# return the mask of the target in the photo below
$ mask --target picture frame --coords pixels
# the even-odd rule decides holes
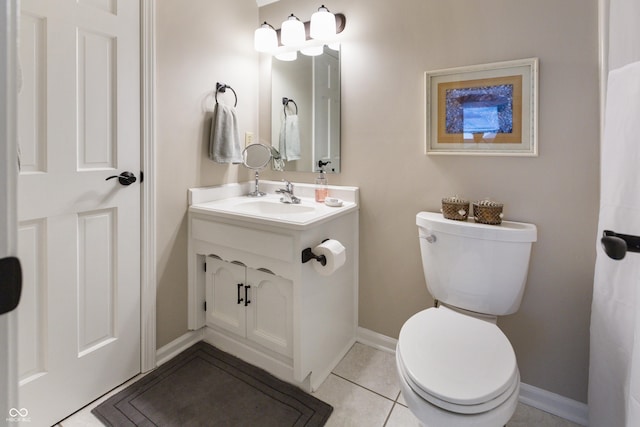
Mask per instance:
[[[518,60],[429,71],[424,73],[425,95],[425,154],[504,156],[538,156],[537,134],[538,57]]]

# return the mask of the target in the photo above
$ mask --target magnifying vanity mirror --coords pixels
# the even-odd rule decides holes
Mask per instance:
[[[259,143],[255,143],[247,146],[243,151],[243,165],[248,168],[255,171],[255,190],[247,195],[249,196],[256,197],[266,196],[266,193],[259,191],[259,171],[265,168],[272,158],[271,149],[269,146]]]
[[[318,161],[330,162],[325,168],[326,172],[340,173],[340,118],[341,114],[340,67],[340,51],[324,46],[323,54],[315,56],[298,55],[295,61],[283,61],[272,58],[272,88],[271,113],[272,145],[277,147],[283,161],[285,171],[312,172],[318,171]]]

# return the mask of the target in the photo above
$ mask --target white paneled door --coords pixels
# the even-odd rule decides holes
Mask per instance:
[[[22,87],[18,97],[20,158],[21,164],[18,191],[18,252],[23,266],[24,282],[23,297],[18,312],[20,407],[26,409],[32,425],[51,425],[140,372],[140,140],[139,3],[134,0],[21,0],[19,55],[22,75]],[[126,179],[106,179],[126,171],[133,173],[138,179],[129,185]]]

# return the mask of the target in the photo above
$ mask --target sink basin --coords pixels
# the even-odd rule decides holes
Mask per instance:
[[[237,205],[237,209],[244,212],[266,215],[289,215],[294,214],[309,213],[316,210],[314,206],[299,204],[286,204],[278,201],[268,200],[257,200],[252,202],[242,203]]]
[[[193,204],[189,208],[191,212],[196,213],[221,217],[237,220],[269,224],[282,227],[300,229],[326,221],[338,215],[344,214],[358,208],[357,203],[345,201],[342,207],[330,207],[322,203],[317,203],[313,198],[301,197],[301,204],[288,204],[280,202],[280,196],[275,194],[270,194],[259,199],[243,196],[239,196]]]

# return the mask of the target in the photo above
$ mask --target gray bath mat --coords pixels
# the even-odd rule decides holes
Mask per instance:
[[[160,367],[93,409],[92,413],[108,426],[211,426],[246,427],[323,426],[333,410],[331,406],[304,392],[300,389],[276,378],[264,371],[203,342],[199,342]]]

